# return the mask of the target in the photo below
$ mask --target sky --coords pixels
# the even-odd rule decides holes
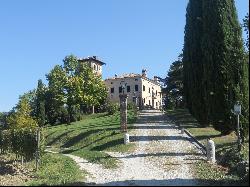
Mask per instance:
[[[67,55],[73,54],[79,57],[96,56],[106,64],[103,68],[103,79],[126,73],[141,73],[142,68],[147,68],[150,79],[155,75],[165,78],[172,62],[177,59],[183,48],[186,7],[189,0],[39,0],[24,0],[20,1],[16,0],[0,0],[0,112],[4,111],[8,111],[17,104],[19,96],[28,91],[36,88],[38,79],[42,79],[46,83],[46,75],[56,64],[63,65],[62,59]],[[248,0],[235,0],[238,13],[239,20],[242,24],[242,20],[249,11],[248,8],[249,4]]]

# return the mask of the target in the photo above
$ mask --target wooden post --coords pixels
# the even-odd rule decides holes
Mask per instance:
[[[40,155],[39,156],[40,150],[39,152],[39,147],[40,143],[39,145],[40,141],[40,128],[38,128],[36,132],[37,147],[36,154],[36,172],[38,169],[38,167],[40,159],[39,157]]]

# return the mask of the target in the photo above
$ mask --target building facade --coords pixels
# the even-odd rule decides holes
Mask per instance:
[[[98,59],[97,58],[96,56],[94,56],[85,58],[80,58],[77,60],[81,63],[86,63],[92,68],[93,72],[102,77],[102,66],[107,64],[105,64],[105,63]]]
[[[108,97],[111,102],[118,102],[119,104],[119,96],[122,92],[128,95],[128,103],[131,102],[135,103],[138,107],[142,109],[147,107],[151,107],[155,109],[161,109],[162,107],[162,93],[161,86],[156,77],[154,77],[154,80],[148,78],[146,72],[146,70],[142,70],[142,74],[133,74],[135,73],[126,74],[119,76],[115,75],[115,77],[106,79],[105,84],[108,89]]]

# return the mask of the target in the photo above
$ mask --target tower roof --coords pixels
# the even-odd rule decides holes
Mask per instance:
[[[83,58],[79,58],[78,61],[83,62],[94,61],[102,65],[106,65],[107,64],[103,62],[98,59],[97,58],[96,56],[92,56],[92,57]]]

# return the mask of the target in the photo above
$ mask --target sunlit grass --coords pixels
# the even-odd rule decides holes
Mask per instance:
[[[55,150],[64,153],[68,153],[76,155],[86,159],[91,162],[102,164],[105,167],[115,167],[117,163],[116,159],[109,156],[105,151],[111,151],[126,152],[132,149],[134,145],[133,143],[125,145],[123,142],[123,134],[120,130],[120,116],[119,112],[112,115],[107,115],[107,113],[96,114],[85,116],[83,120],[69,124],[71,125],[65,124],[59,125],[52,127],[46,128],[46,144],[52,147],[51,150]],[[130,129],[132,124],[137,119],[135,114],[132,110],[128,110],[128,128]]]
[[[38,171],[35,174],[35,178],[31,181],[28,182],[24,185],[30,185],[34,186],[41,185],[66,185],[69,183],[71,183],[79,181],[79,182],[83,180],[85,175],[86,175],[86,172],[82,171],[76,163],[70,158],[60,154],[55,154],[47,153],[45,154],[44,154],[41,160],[42,161]]]

